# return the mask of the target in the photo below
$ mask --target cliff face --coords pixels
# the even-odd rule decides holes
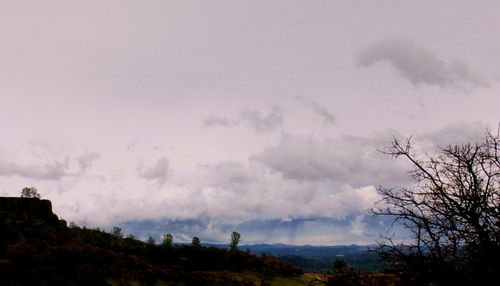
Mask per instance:
[[[28,220],[43,220],[50,224],[58,224],[58,218],[52,211],[52,206],[50,200],[43,200],[31,198],[2,197],[1,197],[0,198],[0,218],[3,219]]]

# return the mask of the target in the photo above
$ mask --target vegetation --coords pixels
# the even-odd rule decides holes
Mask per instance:
[[[231,237],[230,249],[233,250],[237,249],[238,244],[240,240],[241,236],[238,232],[232,232]]]
[[[40,199],[41,196],[40,195],[35,187],[24,187],[21,192],[21,197],[24,198],[31,198]]]
[[[201,247],[201,242],[199,238],[197,237],[193,237],[192,242],[192,246],[195,247]]]
[[[450,146],[443,148],[437,156],[427,156],[427,160],[420,160],[413,152],[410,138],[403,144],[396,139],[384,152],[397,158],[404,157],[415,166],[411,174],[415,182],[414,186],[400,190],[384,188],[379,189],[385,207],[373,210],[374,214],[392,217],[413,235],[413,241],[395,244],[389,236],[379,243],[378,252],[382,258],[392,263],[398,273],[406,273],[406,284],[425,285],[431,282],[436,282],[442,285],[469,285],[478,284],[485,285],[495,280],[500,264],[498,258],[500,254],[500,136],[487,131],[484,139],[481,143]]]
[[[341,260],[335,260],[333,264],[333,273],[344,273],[347,267],[347,265],[345,261]]]
[[[173,237],[170,233],[163,235],[163,239],[162,246],[167,247],[171,247],[173,242]]]
[[[214,247],[202,247],[199,242],[192,245],[172,245],[167,235],[166,243],[157,245],[152,238],[145,242],[136,239],[132,236],[123,236],[120,228],[116,227],[109,233],[96,229],[90,229],[71,223],[68,228],[65,221],[59,219],[51,212],[50,201],[30,198],[0,198],[0,228],[2,232],[0,239],[0,285],[156,285],[231,285],[251,285],[248,279],[239,279],[251,272],[257,281],[264,279],[270,281],[275,277],[296,277],[302,274],[302,270],[287,263],[271,259],[266,259],[234,249],[232,251]]]
[[[382,272],[388,265],[388,263],[380,260],[378,254],[370,251],[370,247],[354,245],[344,246],[300,246],[278,245],[247,245],[240,247],[243,249],[248,249],[253,253],[275,258],[282,261],[288,262],[298,267],[303,268],[305,272],[316,273],[327,273],[332,271],[332,263],[336,260],[340,259],[346,262],[350,267],[354,267],[360,271],[375,272]]]

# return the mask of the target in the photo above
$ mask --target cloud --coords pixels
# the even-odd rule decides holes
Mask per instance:
[[[446,125],[439,129],[434,131],[423,133],[415,138],[420,141],[424,148],[428,148],[424,151],[430,151],[439,147],[444,148],[450,145],[472,143],[480,142],[484,138],[487,127],[485,124],[478,122],[458,122]]]
[[[169,163],[168,159],[164,158],[159,158],[153,166],[138,169],[139,176],[148,180],[152,180],[157,182],[159,185],[163,185],[167,180],[169,176]]]
[[[95,152],[91,152],[89,153],[85,153],[81,155],[77,158],[80,168],[80,173],[86,172],[88,170],[92,168],[92,164],[97,160],[100,158],[100,154],[99,154]]]
[[[68,162],[67,160],[63,161],[55,161],[38,166],[34,165],[22,166],[18,164],[12,162],[6,161],[0,161],[0,176],[15,176],[15,175],[27,178],[42,180],[59,180],[65,176],[67,176]]]
[[[362,178],[363,168],[351,175],[352,167],[334,182],[330,176],[319,173],[314,164],[302,166],[310,176],[293,178],[283,175],[288,171],[280,167],[266,164],[254,158],[247,160],[229,160],[220,162],[199,164],[192,168],[171,170],[171,162],[156,149],[149,155],[124,149],[112,156],[105,156],[95,153],[85,152],[73,159],[69,157],[65,174],[60,180],[33,184],[48,198],[52,200],[56,212],[67,220],[93,227],[108,227],[129,222],[139,223],[149,221],[158,223],[147,230],[133,230],[133,225],[127,230],[136,235],[160,234],[172,231],[179,240],[188,240],[195,235],[201,237],[203,241],[224,242],[231,230],[242,231],[246,241],[264,242],[277,241],[292,243],[306,242],[308,237],[316,236],[312,241],[319,243],[344,239],[351,241],[374,240],[367,237],[366,224],[354,218],[364,213],[380,198],[371,182]],[[310,139],[314,147],[302,148],[307,137],[285,138],[277,145],[296,145],[299,155],[310,152],[319,154],[312,157],[318,160],[321,152],[324,160],[349,158],[346,152],[362,152],[361,160],[368,159],[375,146],[386,136],[363,138],[345,136],[338,139]],[[334,220],[339,229],[311,234],[313,225],[327,227],[326,223],[312,223],[318,221]],[[283,164],[300,165],[296,154],[288,153],[293,161],[282,161]],[[259,234],[259,222],[261,231],[265,225],[275,226],[268,231],[274,235]],[[329,146],[334,148],[330,153],[323,153]],[[340,170],[343,165],[339,163],[334,170]],[[161,222],[169,222],[163,229]],[[147,163],[137,166],[144,159]],[[266,149],[256,155],[265,153]]]
[[[460,61],[452,60],[443,60],[433,51],[408,39],[400,38],[390,38],[372,44],[362,50],[358,55],[356,60],[358,65],[364,67],[369,67],[381,62],[388,62],[406,79],[415,85],[425,84],[443,87],[456,86],[466,83],[473,85],[479,85],[483,84],[477,75],[472,71],[468,65]]]
[[[284,179],[278,174],[261,165],[250,161],[248,165],[240,162],[223,162],[203,167],[198,171],[200,178],[194,183],[201,189],[198,198],[202,199],[201,205],[195,208],[206,217],[233,223],[258,219],[268,219],[285,220],[314,217],[342,218],[354,213],[367,210],[378,197],[374,187],[370,186],[355,188],[347,184],[334,184],[322,181],[306,181],[299,183]]]
[[[238,124],[238,121],[230,118],[225,117],[213,116],[207,116],[202,119],[204,129],[205,128],[220,126],[228,127],[233,126]]]
[[[239,121],[245,123],[254,129],[258,133],[264,133],[268,132],[275,131],[282,127],[283,123],[283,119],[284,113],[283,109],[277,106],[273,106],[269,113],[266,115],[261,115],[260,111],[254,110],[245,110],[240,113],[240,117]]]
[[[278,106],[273,106],[267,114],[263,115],[260,111],[249,109],[240,111],[237,118],[233,118],[217,116],[207,116],[202,119],[203,127],[206,128],[219,126],[222,127],[230,127],[234,126],[245,125],[251,128],[257,133],[266,133],[278,130],[283,126],[284,116],[284,110]]]
[[[392,132],[388,131],[384,133],[378,133],[371,137],[344,136],[339,138],[333,139],[324,138],[320,139],[307,136],[301,136],[285,135],[277,145],[265,149],[251,158],[256,161],[283,175],[284,178],[302,181],[331,181],[358,185],[394,183],[403,182],[407,180],[401,170],[405,169],[404,163],[392,162],[390,158],[377,151],[390,143],[393,137]]]
[[[40,187],[46,197],[51,199],[58,214],[68,220],[91,226],[107,227],[129,221],[201,221],[206,227],[211,223],[215,232],[217,225],[238,225],[253,221],[266,220],[287,221],[299,219],[328,218],[342,220],[350,216],[365,212],[379,199],[374,186],[353,187],[348,184],[334,184],[320,181],[304,182],[299,183],[284,179],[278,174],[259,164],[248,162],[227,161],[208,165],[201,165],[195,169],[180,175],[180,169],[168,177],[168,184],[151,184],[147,181],[134,179],[129,174],[132,170],[125,170],[131,166],[123,165],[124,169],[111,172],[103,179],[99,170],[108,158],[102,158],[96,168],[81,178],[69,178],[60,183],[61,187],[70,186],[65,192],[59,192],[54,188]],[[156,164],[140,172],[139,176],[147,175],[151,180],[167,180],[164,176],[166,167],[158,168],[157,166],[167,166],[165,158],[158,160],[161,164]],[[155,172],[159,169],[164,171]]]
[[[324,106],[321,105],[317,102],[308,99],[302,96],[297,96],[296,99],[298,100],[307,107],[311,109],[314,113],[323,119],[324,124],[329,125],[335,123],[336,119],[336,118],[333,113]]]
[[[81,176],[91,169],[95,161],[99,159],[100,155],[95,152],[82,151],[80,155],[74,156],[59,146],[46,142],[33,140],[27,144],[20,144],[19,149],[12,152],[6,151],[1,154],[3,158],[0,162],[0,176],[10,177],[11,176],[17,176],[29,179],[40,180],[49,180],[56,181],[61,180],[67,177],[74,177]]]
[[[74,158],[64,155],[58,155],[59,172],[42,172],[44,164],[33,167],[38,172],[24,173],[36,178],[47,177],[51,174],[59,174],[60,179],[33,184],[48,198],[52,200],[56,212],[67,220],[90,226],[108,227],[126,222],[169,222],[164,226],[159,223],[149,231],[159,235],[163,232],[172,232],[180,239],[188,240],[196,234],[204,241],[225,241],[231,230],[240,231],[248,241],[260,242],[279,241],[289,243],[300,243],[309,241],[320,244],[347,241],[372,241],[379,228],[373,228],[366,212],[379,198],[375,187],[381,185],[392,187],[403,186],[411,181],[405,171],[412,168],[403,160],[395,161],[377,151],[390,143],[393,137],[404,138],[397,132],[389,130],[366,136],[317,137],[301,135],[283,135],[278,142],[245,159],[198,164],[188,168],[171,170],[171,161],[157,149],[147,156],[144,152],[131,152],[125,148],[113,156],[103,156],[96,153],[85,152]],[[416,136],[419,149],[443,140],[470,136],[468,132],[478,128],[457,124]],[[0,163],[0,172],[13,169],[19,174],[19,168],[5,160]],[[147,236],[145,229],[133,233]],[[269,225],[269,236],[261,230]],[[137,168],[137,162],[148,161]],[[325,229],[314,233],[315,227]],[[329,231],[327,221],[333,224]]]
[[[250,174],[248,169],[242,163],[233,161],[220,162],[222,163],[202,165],[200,167],[210,174],[213,185],[230,184],[245,184],[252,180],[251,174]]]
[[[350,228],[350,232],[353,234],[357,236],[363,236],[365,232],[366,225],[367,224],[363,222],[364,215],[358,215],[351,221]]]

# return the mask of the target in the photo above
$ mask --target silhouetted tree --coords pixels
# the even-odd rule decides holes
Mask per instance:
[[[231,235],[230,249],[232,250],[237,249],[238,244],[240,240],[241,236],[238,232],[234,232],[234,230]]]
[[[201,245],[200,239],[197,237],[193,237],[192,242],[192,246],[196,247],[200,247]]]
[[[401,189],[378,188],[384,207],[373,209],[374,214],[392,217],[413,235],[413,241],[405,243],[394,243],[390,237],[386,237],[380,242],[378,251],[382,258],[392,261],[397,261],[412,269],[413,273],[421,273],[424,279],[439,280],[444,284],[469,283],[468,278],[478,280],[491,278],[500,267],[498,258],[500,254],[500,138],[498,132],[495,136],[489,129],[483,141],[474,144],[470,143],[445,147],[436,155],[427,155],[425,160],[419,159],[413,152],[411,138],[404,143],[394,139],[391,146],[384,149],[383,153],[391,155],[395,158],[403,157],[410,161],[415,168],[410,172],[415,182],[413,186]]]
[[[163,236],[163,240],[162,245],[168,247],[170,247],[172,244],[173,240],[173,236],[169,233]]]
[[[146,245],[152,246],[156,245],[156,243],[155,239],[151,236],[150,235],[146,242],[148,244]]]
[[[111,234],[114,235],[114,236],[119,238],[123,238],[123,236],[122,229],[120,227],[116,226],[114,227],[113,228]]]
[[[40,195],[35,187],[24,187],[21,192],[21,197],[24,198],[33,198],[40,199]]]
[[[347,267],[347,265],[345,261],[341,260],[335,260],[333,264],[333,273],[344,273]]]

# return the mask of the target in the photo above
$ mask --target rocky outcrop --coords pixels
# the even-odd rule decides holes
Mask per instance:
[[[51,201],[47,200],[43,200],[32,198],[1,197],[0,198],[0,219],[11,219],[27,221],[32,220],[42,220],[48,223],[48,224],[55,225],[59,223],[58,217],[52,212],[52,208]]]

